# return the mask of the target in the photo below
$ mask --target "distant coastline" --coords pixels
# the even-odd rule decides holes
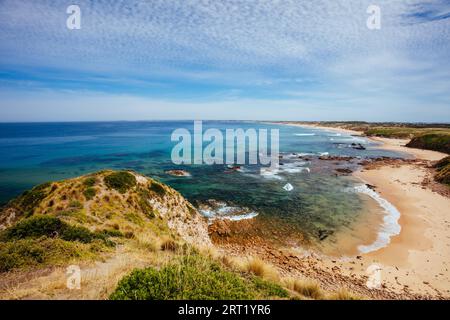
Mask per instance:
[[[445,194],[445,186],[441,186],[444,192],[439,193],[431,187],[433,172],[430,168],[433,163],[448,156],[441,152],[405,147],[410,139],[399,139],[380,137],[365,137],[380,144],[379,148],[406,153],[416,159],[416,163],[387,162],[372,166],[364,167],[353,175],[364,183],[373,186],[378,194],[394,205],[400,212],[399,223],[402,229],[397,236],[393,237],[390,244],[379,250],[362,255],[364,261],[370,261],[382,264],[387,272],[383,274],[392,285],[400,290],[413,290],[422,291],[425,284],[443,294],[449,295],[450,272],[447,270],[450,263],[450,242],[448,238],[449,230],[448,217],[450,205],[450,196]],[[302,123],[284,123],[290,125],[328,130],[361,136],[362,132],[346,128]],[[413,274],[407,270],[414,270]]]

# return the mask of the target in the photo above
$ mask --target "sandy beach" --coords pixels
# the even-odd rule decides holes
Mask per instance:
[[[430,170],[423,166],[417,165],[403,165],[401,166],[383,166],[379,168],[369,170],[365,169],[355,173],[356,176],[366,183],[376,186],[376,191],[385,199],[395,206],[401,214],[399,222],[402,229],[399,235],[391,238],[391,243],[386,247],[368,254],[364,257],[382,265],[384,280],[389,282],[393,287],[432,294],[438,292],[446,296],[450,296],[450,274],[449,270],[450,262],[450,198],[441,195],[421,185],[425,178],[430,174]],[[431,151],[404,147],[408,140],[403,140],[380,138],[372,138],[376,141],[383,143],[382,148],[408,153],[420,160],[434,161],[444,158],[447,154]]]
[[[400,213],[399,223],[401,227],[401,231],[399,235],[392,237],[389,245],[376,251],[362,255],[361,263],[359,268],[350,267],[354,263],[343,261],[343,270],[350,270],[360,275],[366,274],[366,268],[373,263],[379,265],[382,271],[381,276],[386,286],[398,292],[413,292],[435,296],[450,296],[450,198],[439,194],[422,184],[425,179],[431,177],[431,170],[424,165],[417,164],[397,165],[386,165],[371,169],[366,168],[354,173],[354,176],[360,179],[365,183],[375,186],[378,194],[395,206]],[[369,139],[382,144],[378,148],[406,153],[417,159],[427,162],[440,160],[448,155],[443,153],[405,147],[408,140],[373,137]],[[354,135],[361,135],[356,131],[311,125],[302,127],[311,127],[348,133]]]
[[[321,129],[336,132],[341,133],[345,133],[353,135],[361,135],[361,132],[358,131],[341,128],[325,126],[323,126],[312,124],[300,124],[287,122],[283,124],[285,124],[291,126],[296,126],[300,127],[316,129]]]

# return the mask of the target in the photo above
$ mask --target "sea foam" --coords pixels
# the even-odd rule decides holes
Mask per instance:
[[[214,206],[204,206],[203,208],[199,208],[199,212],[204,216],[211,222],[218,219],[236,221],[242,220],[251,219],[257,216],[259,214],[248,209],[235,206],[229,206],[227,203],[219,201],[214,201]]]
[[[293,135],[300,136],[314,136],[317,134],[313,133],[297,133]]]
[[[386,200],[382,198],[379,194],[365,185],[359,185],[353,188],[355,192],[365,194],[369,196],[377,202],[384,210],[386,214],[383,219],[383,224],[376,240],[372,244],[368,245],[361,245],[357,247],[361,253],[367,253],[375,251],[388,245],[390,242],[391,237],[399,234],[401,230],[401,227],[398,221],[400,217],[400,213],[396,207]]]

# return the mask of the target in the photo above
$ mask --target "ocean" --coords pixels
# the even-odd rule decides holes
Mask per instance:
[[[351,156],[359,160],[376,157],[405,157],[404,154],[379,149],[376,143],[362,138],[325,130],[245,121],[203,121],[203,129],[216,128],[224,132],[228,129],[278,129],[280,134],[280,170],[275,174],[261,176],[259,165],[245,165],[233,171],[225,165],[175,165],[171,160],[171,152],[176,143],[171,141],[171,133],[180,127],[193,131],[193,121],[141,121],[137,122],[82,122],[60,123],[0,123],[0,203],[4,204],[27,189],[44,182],[69,178],[104,169],[130,169],[164,182],[177,190],[196,206],[210,219],[253,219],[256,234],[281,245],[295,247],[318,248],[328,254],[347,254],[357,247],[370,251],[386,244],[389,239],[389,232],[397,232],[395,221],[383,223],[387,215],[397,214],[363,187],[361,182],[350,176],[336,175],[336,163],[329,161],[320,161],[319,156]],[[165,172],[174,169],[183,169],[190,173],[190,177],[175,177]],[[351,143],[361,143],[367,150],[357,150],[351,147]],[[383,235],[376,237],[367,237],[368,233]],[[284,187],[288,184],[293,188],[288,191]],[[343,166],[356,166],[355,162]]]

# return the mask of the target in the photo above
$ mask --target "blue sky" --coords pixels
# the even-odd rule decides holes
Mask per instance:
[[[450,122],[450,1],[335,0],[331,1],[271,0],[148,0],[84,1],[0,0],[0,121],[140,120],[147,119],[244,119],[267,120],[341,120]],[[71,3],[81,7],[81,30],[70,30],[66,28],[67,8]],[[381,30],[368,30],[366,9],[372,3],[381,8]]]

